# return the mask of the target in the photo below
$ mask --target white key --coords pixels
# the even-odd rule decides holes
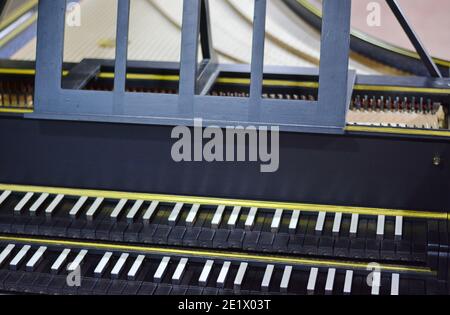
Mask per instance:
[[[395,273],[393,275],[392,273],[391,290],[391,295],[399,295],[399,287],[400,275]]]
[[[253,228],[257,212],[258,208],[254,207],[252,207],[249,211],[248,215],[245,222],[245,227],[247,230],[251,230]]]
[[[316,224],[315,231],[320,232],[324,231],[323,230],[324,225],[326,216],[326,212],[319,212]]]
[[[16,206],[14,209],[15,212],[19,212],[22,211],[23,207],[27,204],[32,197],[33,197],[34,193],[30,192],[29,192],[24,195],[24,196]]]
[[[396,237],[400,237],[402,236],[403,218],[402,216],[396,216],[395,225],[395,235]]]
[[[350,294],[351,292],[353,277],[353,271],[351,270],[347,270],[346,272],[344,284],[344,291],[343,289],[344,294]]]
[[[373,278],[372,279],[372,287],[371,294],[374,295],[379,295],[379,292],[381,284],[381,272],[377,271],[374,271],[372,274]]]
[[[69,265],[67,269],[69,272],[73,272],[74,271],[80,267],[84,259],[84,258],[88,252],[87,250],[81,250],[75,258],[75,260]]]
[[[166,272],[168,265],[170,261],[170,257],[164,257],[161,261],[154,275],[154,281],[157,282],[161,282]]]
[[[112,270],[111,273],[111,278],[116,279],[118,279],[129,256],[129,254],[127,253],[122,253]]]
[[[157,207],[158,207],[159,203],[159,201],[152,201],[145,213],[144,212],[143,219],[145,223],[149,223],[150,220],[154,214]]]
[[[248,263],[246,262],[241,262],[236,276],[234,282],[234,289],[236,290],[240,290],[241,286],[245,276],[248,265]]]
[[[66,196],[62,194],[58,194],[50,204],[45,211],[46,215],[51,215],[54,211],[58,205],[63,199]]]
[[[0,268],[2,265],[8,257],[12,251],[15,247],[15,245],[14,244],[10,244],[6,246],[0,255]]]
[[[42,193],[40,196],[33,204],[29,209],[31,213],[36,213],[39,208],[45,201],[49,196],[49,194],[47,193]]]
[[[71,251],[70,249],[64,249],[62,253],[59,256],[53,265],[52,264],[51,270],[53,274],[57,274],[61,269],[63,265],[66,261]]]
[[[172,283],[177,284],[179,284],[180,283],[185,272],[188,261],[188,259],[186,258],[181,258],[179,262],[175,271],[172,277]]]
[[[0,196],[0,205],[10,196],[12,192],[10,191],[4,191]]]
[[[274,216],[272,220],[271,227],[271,231],[275,233],[276,232],[277,232],[280,226],[281,221],[283,213],[283,209],[276,209]]]
[[[379,236],[380,236],[384,235],[385,223],[385,216],[383,215],[378,215],[377,222],[377,230],[376,234]]]
[[[110,262],[111,258],[113,254],[112,252],[106,252],[96,267],[94,271],[94,273],[96,277],[102,277],[103,273],[104,275],[105,270],[108,266]]]
[[[26,270],[30,272],[34,271],[35,269],[39,264],[42,260],[45,252],[47,249],[47,247],[45,246],[41,246],[34,254],[31,258],[27,263],[26,266]]]
[[[267,265],[263,279],[261,285],[261,289],[264,291],[268,291],[269,289],[270,284],[272,276],[274,269],[274,265]]]
[[[309,277],[307,286],[307,290],[309,293],[313,293],[315,290],[316,282],[318,274],[318,268],[314,267],[312,268],[311,268]]]
[[[298,223],[300,216],[300,210],[293,210],[292,213],[289,225],[289,229],[291,232],[295,232],[296,228],[297,230]]]
[[[186,218],[186,225],[189,226],[193,226],[195,222],[197,214],[199,210],[200,206],[200,204],[194,204],[191,208],[189,212],[187,217]]]
[[[289,286],[290,278],[292,273],[293,267],[291,266],[285,266],[281,282],[280,284],[280,288],[281,292],[287,292]]]
[[[230,270],[231,262],[227,261],[223,263],[223,265],[217,279],[217,285],[219,288],[223,288],[227,279],[229,268]]]
[[[89,198],[85,196],[81,196],[73,207],[69,213],[70,216],[75,217],[79,214],[78,213],[87,200]]]
[[[115,221],[118,219],[123,209],[128,201],[128,199],[121,199],[119,201],[110,215],[110,218]]]
[[[97,211],[100,206],[104,200],[104,198],[103,197],[99,197],[95,199],[95,200],[91,206],[86,213],[86,216],[88,220],[93,220],[95,217]]]
[[[204,286],[206,286],[212,269],[214,262],[213,260],[207,260],[204,266],[200,276],[199,279],[199,285]]]
[[[336,270],[335,268],[329,268],[328,271],[326,283],[325,287],[325,291],[329,293],[332,293],[333,289],[334,283],[335,278]]]
[[[128,213],[126,217],[128,222],[132,223],[134,221],[137,214],[142,205],[143,205],[144,201],[145,200],[136,200],[132,207]]]
[[[342,213],[335,213],[335,215],[333,225],[332,232],[336,234],[340,232],[340,228],[342,219]]]
[[[217,208],[212,220],[211,223],[212,228],[218,228],[222,220],[223,213],[225,209],[225,206],[223,205],[219,205]]]
[[[136,280],[137,274],[138,274],[145,259],[145,255],[139,255],[135,260],[127,275],[128,280]]]
[[[358,225],[359,215],[360,214],[352,214],[350,228],[350,234],[357,234]]]
[[[18,270],[16,269],[20,266],[19,265],[25,257],[28,252],[31,248],[31,246],[30,245],[26,245],[22,247],[22,248],[16,255],[10,263],[10,269],[13,270]]]
[[[183,206],[183,203],[177,203],[174,207],[168,219],[169,223],[170,224],[175,225],[177,221],[181,210]]]
[[[234,227],[236,224],[239,217],[240,211],[241,211],[241,207],[239,206],[235,206],[233,209],[228,221],[228,226],[230,227]]]

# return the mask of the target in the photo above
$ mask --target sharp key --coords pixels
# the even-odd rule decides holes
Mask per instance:
[[[154,281],[158,283],[160,283],[165,274],[167,270],[167,268],[171,258],[169,257],[164,257],[161,261],[154,275]]]
[[[399,289],[400,275],[396,273],[394,273],[392,274],[391,289],[391,295],[399,295]]]
[[[58,194],[45,210],[45,214],[50,216],[51,215],[52,215],[54,211],[59,204],[65,196],[62,194]]]
[[[248,264],[247,262],[241,262],[237,273],[234,282],[234,290],[240,290],[245,277]]]
[[[97,277],[102,277],[104,273],[110,262],[111,258],[113,254],[112,252],[106,252],[96,267],[94,271],[94,275]]]
[[[315,227],[315,231],[318,232],[322,232],[323,230],[324,225],[326,216],[326,212],[319,212],[317,219],[316,225]]]
[[[149,223],[149,222],[154,214],[156,209],[159,204],[159,201],[152,201],[145,213],[144,212],[143,219],[145,223]]]
[[[330,294],[333,292],[333,288],[335,279],[336,269],[334,268],[329,268],[328,271],[325,288],[326,293]]]
[[[247,230],[251,230],[253,228],[258,208],[254,207],[252,207],[249,211],[247,218],[245,222],[245,227]]]
[[[261,285],[261,290],[267,292],[269,289],[270,284],[272,277],[272,276],[274,269],[274,265],[267,265],[264,275]]]
[[[372,274],[373,278],[372,279],[372,285],[371,294],[374,295],[379,295],[380,288],[381,282],[381,272],[377,271],[374,271]]]
[[[234,227],[236,224],[239,217],[240,212],[241,208],[240,206],[235,206],[233,209],[228,221],[228,226],[230,227]]]
[[[194,225],[197,215],[198,212],[200,208],[200,204],[193,204],[189,212],[187,217],[186,218],[186,225],[191,227]]]
[[[295,233],[296,229],[297,229],[298,223],[300,216],[301,211],[299,210],[293,210],[292,213],[289,225],[289,230],[291,233]]]
[[[351,270],[347,270],[345,275],[345,279],[343,293],[346,294],[351,294],[352,285],[353,277],[353,271]]]
[[[45,252],[46,252],[47,248],[46,246],[41,246],[34,254],[31,258],[27,263],[26,266],[26,270],[32,273],[42,260]]]
[[[311,268],[309,277],[307,285],[307,292],[311,294],[312,293],[314,293],[318,274],[318,268],[314,267],[312,268]]]
[[[293,268],[292,266],[285,266],[283,273],[282,278],[280,285],[280,291],[286,293],[288,292],[289,285],[292,272]]]
[[[24,207],[29,201],[33,196],[35,194],[31,192],[29,192],[24,195],[24,196],[16,206],[14,209],[15,212],[21,212]]]
[[[123,209],[128,201],[128,199],[121,199],[119,201],[110,215],[110,218],[115,221],[117,221]]]
[[[10,269],[16,271],[14,270],[18,270],[20,264],[23,260],[28,252],[31,248],[31,246],[29,245],[24,245],[21,249],[12,260],[10,263]]]
[[[135,260],[127,275],[128,280],[133,281],[135,281],[143,263],[145,259],[145,255],[139,255]]]
[[[69,264],[68,268],[66,269],[70,272],[74,272],[77,269],[81,267],[82,261],[83,263],[84,258],[88,252],[87,250],[81,250],[75,258],[73,262]]]
[[[225,209],[225,206],[223,205],[219,205],[217,208],[215,213],[211,222],[211,225],[213,229],[217,229],[219,226],[222,220],[223,213]]]
[[[98,198],[97,197],[91,206],[86,213],[86,216],[88,220],[93,220],[95,217],[98,209],[104,200],[103,196]]]
[[[186,267],[188,263],[188,258],[181,258],[179,262],[172,277],[172,283],[175,284],[180,284],[181,281],[186,269]]]
[[[338,234],[340,232],[340,228],[342,219],[342,213],[335,213],[335,215],[333,225],[332,231],[334,234]]]
[[[175,225],[177,221],[181,210],[184,204],[182,203],[176,203],[176,204],[173,209],[171,213],[170,214],[169,219],[168,217],[169,224],[174,225]]]
[[[4,191],[0,196],[0,205],[10,196],[12,192],[10,191]]]
[[[71,251],[70,249],[64,249],[52,266],[51,268],[51,272],[54,274],[58,274],[61,269],[63,265],[66,261]]]
[[[81,196],[73,207],[69,213],[70,216],[74,218],[76,218],[78,214],[78,213],[87,200],[89,198],[85,196]]]
[[[142,200],[136,200],[132,207],[127,214],[127,216],[126,217],[128,222],[130,223],[134,222],[136,216],[139,210],[143,204],[145,202]]]
[[[49,196],[49,194],[47,193],[42,193],[39,197],[33,204],[29,209],[32,214],[35,214],[39,208],[45,201]]]
[[[11,253],[15,246],[14,244],[8,244],[1,253],[0,256],[0,267],[1,267]]]
[[[356,235],[357,233],[358,226],[359,214],[352,214],[350,228],[350,234]]]
[[[403,217],[401,216],[396,216],[395,223],[395,236],[396,238],[400,238],[402,237],[403,223]]]
[[[283,212],[283,209],[276,209],[274,216],[272,220],[271,227],[271,231],[274,233],[278,232],[278,230],[280,226],[281,221]]]
[[[376,232],[377,236],[382,236],[384,235],[385,225],[385,216],[383,215],[378,215],[377,222],[377,230]]]
[[[114,279],[118,279],[129,256],[129,254],[127,253],[122,253],[119,258],[112,270],[111,273],[111,278]]]
[[[224,288],[225,284],[231,264],[231,262],[227,261],[223,263],[221,270],[217,279],[217,286],[220,288]]]
[[[213,266],[214,265],[214,261],[212,260],[207,260],[202,270],[201,274],[199,278],[199,285],[202,286],[206,286]]]

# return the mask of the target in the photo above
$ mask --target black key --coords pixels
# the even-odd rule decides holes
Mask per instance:
[[[372,239],[367,239],[366,242],[366,247],[365,256],[366,258],[376,260],[374,259],[379,259],[380,255],[380,240]]]
[[[67,232],[67,236],[71,238],[81,238],[81,231],[84,227],[86,225],[86,221],[85,221],[81,219],[75,219],[69,227],[68,226]]]
[[[107,279],[99,279],[95,285],[94,289],[92,291],[93,294],[100,295],[106,295],[112,282],[111,280]]]
[[[213,242],[215,234],[215,231],[211,229],[207,228],[202,228],[198,238],[198,245],[201,247],[210,248],[213,246]]]
[[[318,254],[320,255],[331,256],[333,255],[333,251],[334,243],[333,237],[329,236],[322,236],[319,241]]]
[[[386,240],[381,241],[381,251],[380,253],[381,259],[388,260],[394,260],[396,257],[396,246],[395,241],[388,239],[384,239]]]
[[[124,222],[118,222],[112,226],[111,230],[110,231],[110,239],[113,241],[119,241],[119,242],[124,240],[124,235],[125,231],[128,227],[128,223],[126,221]]]
[[[153,295],[157,287],[157,285],[153,283],[144,282],[141,286],[138,292],[138,295]]]
[[[231,231],[228,238],[228,242],[227,242],[229,247],[237,249],[241,249],[243,245],[243,243],[245,236],[245,231],[240,229],[235,229]]]
[[[157,229],[158,225],[152,224],[144,224],[143,228],[140,233],[140,242],[147,243],[153,243],[153,236]]]
[[[137,295],[141,287],[142,283],[143,282],[137,281],[131,281],[127,283],[127,285],[123,291],[122,295]]]
[[[168,236],[170,233],[172,228],[171,226],[167,226],[159,225],[155,231],[152,238],[153,238],[153,242],[160,244],[166,244],[167,242]]]
[[[200,227],[193,227],[195,228],[190,228],[187,230],[183,239],[183,245],[188,246],[197,246],[198,244],[198,238],[202,230]]]
[[[335,240],[334,249],[334,255],[338,257],[347,257],[349,256],[350,240],[346,237],[339,237]]]
[[[288,246],[290,238],[290,235],[286,233],[277,233],[275,236],[273,243],[273,251],[281,252],[285,252],[288,250]]]
[[[143,229],[143,225],[145,224],[139,223],[132,223],[130,224],[129,224],[127,229],[125,230],[124,235],[124,241],[126,242],[130,242],[135,243],[139,242],[141,230]]]
[[[121,280],[112,280],[111,283],[111,285],[109,286],[107,294],[110,295],[121,295],[125,289],[127,285],[127,281]]]
[[[89,295],[93,294],[95,286],[96,286],[98,279],[96,279],[88,277],[82,277],[81,281],[81,285],[79,289],[78,290],[78,294],[83,295]]]
[[[289,235],[288,251],[295,254],[299,254],[302,253],[303,244],[304,240],[304,236],[302,235]]]
[[[275,234],[271,232],[261,232],[258,243],[258,249],[265,252],[269,252],[272,251],[273,242],[274,240]]]
[[[228,248],[228,239],[231,231],[223,229],[218,229],[220,230],[216,230],[213,241],[213,247],[216,248]]]
[[[178,245],[182,244],[184,237],[186,233],[186,227],[182,226],[176,226],[174,227],[173,227],[168,237],[168,244],[174,245]]]

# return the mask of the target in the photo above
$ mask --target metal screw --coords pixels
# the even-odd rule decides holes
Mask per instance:
[[[441,162],[441,157],[439,155],[435,155],[433,158],[433,165],[436,166],[440,166],[442,161]]]

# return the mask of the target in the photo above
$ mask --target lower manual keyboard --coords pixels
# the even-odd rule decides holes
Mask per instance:
[[[361,262],[347,262],[332,260],[301,259],[292,257],[253,255],[224,252],[212,252],[138,246],[120,246],[112,244],[88,243],[60,240],[38,239],[22,239],[0,235],[0,291],[45,294],[112,294],[175,295],[256,294],[335,294],[379,295],[444,294],[446,289],[438,279],[433,271],[427,268],[407,265],[377,265]]]

